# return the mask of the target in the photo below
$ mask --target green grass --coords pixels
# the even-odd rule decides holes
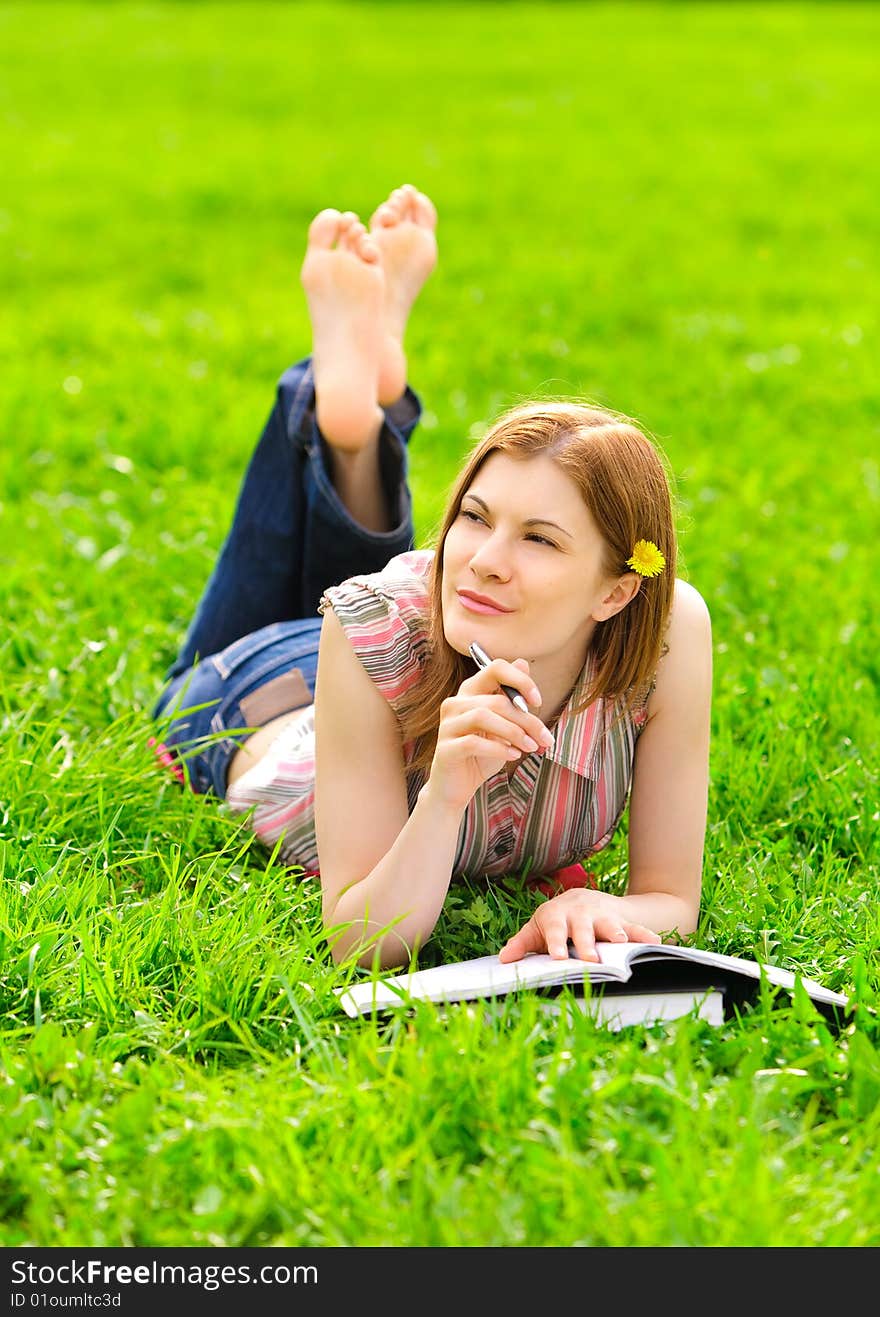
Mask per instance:
[[[0,1238],[5,1245],[336,1244],[878,1244],[876,1159],[880,1082],[878,1043],[877,540],[880,512],[877,352],[876,51],[880,14],[859,5],[5,5],[0,12],[0,358],[0,573],[3,613],[0,972]],[[441,258],[408,336],[413,381],[428,411],[411,453],[418,537],[428,537],[468,438],[509,402],[537,393],[587,394],[640,418],[662,442],[677,477],[683,572],[708,600],[715,640],[712,776],[700,945],[801,970],[866,1003],[857,1023],[836,1037],[803,1006],[756,1009],[716,1030],[696,1020],[608,1035],[583,1016],[544,1014],[536,997],[353,1022],[336,1009],[332,990],[346,980],[322,944],[318,893],[275,862],[212,802],[181,794],[150,758],[148,710],[227,528],[240,476],[283,368],[309,348],[298,270],[307,220],[327,203],[369,212],[392,186],[411,179],[438,202]],[[494,949],[530,907],[515,875],[505,884],[456,887],[425,961]],[[625,880],[625,831],[592,864],[613,891]]]

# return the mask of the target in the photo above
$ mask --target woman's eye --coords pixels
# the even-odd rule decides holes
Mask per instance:
[[[465,518],[476,522],[481,523],[483,519],[473,511],[469,509],[460,509],[460,515]]]
[[[538,534],[529,534],[526,538],[553,548],[557,547],[552,541]]]

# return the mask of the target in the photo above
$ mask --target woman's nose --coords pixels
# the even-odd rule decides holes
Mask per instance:
[[[472,556],[470,561],[470,565],[474,571],[481,575],[496,577],[500,579],[506,579],[510,573],[510,555],[509,548],[499,534],[495,533],[488,536]]]

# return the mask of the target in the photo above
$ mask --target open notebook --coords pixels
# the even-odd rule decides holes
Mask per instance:
[[[499,996],[520,989],[557,988],[567,984],[583,988],[589,983],[589,998],[601,995],[610,1000],[629,995],[645,998],[691,991],[691,1006],[696,1005],[701,995],[713,991],[740,1000],[755,993],[763,976],[771,986],[794,992],[796,976],[789,971],[754,961],[677,945],[628,942],[624,944],[598,943],[599,962],[585,962],[571,955],[566,962],[543,954],[531,954],[518,961],[504,964],[494,955],[363,981],[337,991],[341,1006],[351,1018],[376,1010],[385,1010],[417,1000],[449,1002]],[[847,1007],[847,998],[803,976],[796,977],[814,1003],[833,1018]]]

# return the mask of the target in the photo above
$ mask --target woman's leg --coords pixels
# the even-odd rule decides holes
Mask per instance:
[[[173,715],[157,754],[173,746],[176,763],[185,759],[192,787],[224,796],[230,759],[255,728],[312,701],[321,621],[315,610],[324,588],[354,574],[380,570],[390,557],[413,546],[411,500],[406,483],[407,443],[420,415],[419,401],[408,387],[402,343],[408,309],[436,261],[435,213],[428,199],[410,187],[396,190],[373,217],[374,245],[354,216],[322,211],[312,226],[302,274],[314,331],[314,356],[287,371],[279,383],[276,402],[243,482],[233,525],[154,714]]]
[[[314,616],[324,588],[358,573],[380,570],[391,557],[413,546],[411,498],[407,483],[407,444],[421,413],[418,397],[408,388],[397,405],[387,410],[377,441],[376,463],[391,525],[388,531],[370,531],[352,517],[334,483],[332,450],[317,428],[312,362],[309,358],[289,368],[279,380],[276,400],[244,478],[231,527],[180,650],[165,679],[185,671],[200,658],[219,651],[242,636],[277,621]]]
[[[179,653],[165,678],[172,678],[242,636],[279,620],[315,616],[323,589],[352,575],[380,570],[391,557],[413,546],[412,504],[407,484],[407,443],[420,417],[420,401],[406,385],[406,364],[402,344],[409,308],[436,261],[435,212],[427,198],[408,187],[396,190],[374,215],[370,236],[350,213],[323,211],[312,224],[302,273],[313,329],[313,357],[290,368],[280,379],[275,404],[244,480],[231,529]]]
[[[197,793],[211,792],[225,798],[230,762],[241,745],[268,722],[313,703],[322,618],[316,617],[274,623],[246,635],[171,679],[165,688],[155,709],[160,739],[150,738],[156,757]]]

